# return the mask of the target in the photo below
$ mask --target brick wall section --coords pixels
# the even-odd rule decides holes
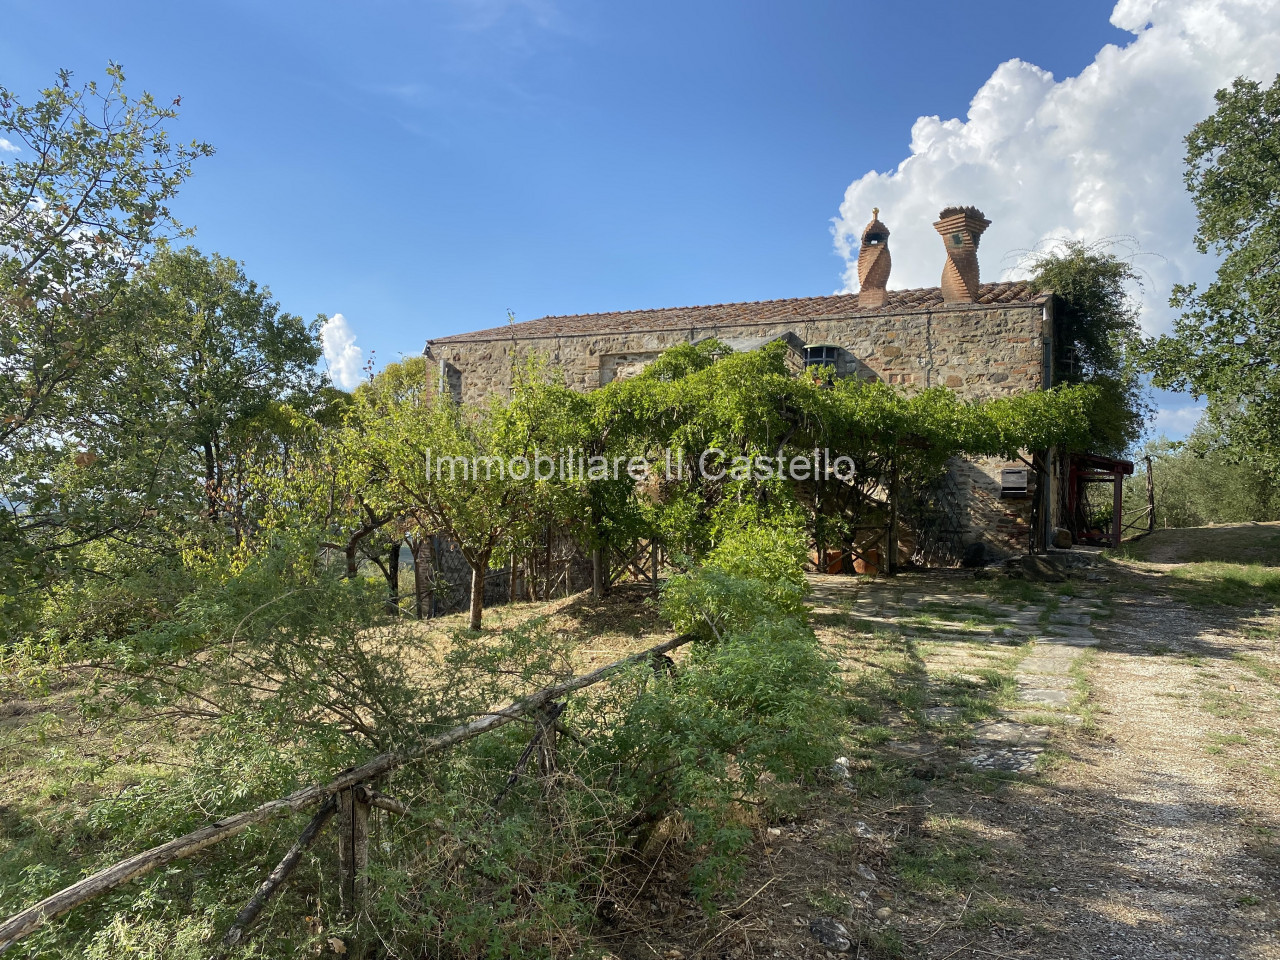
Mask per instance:
[[[946,386],[965,399],[984,399],[1045,388],[1046,341],[1052,338],[1052,300],[1027,296],[1017,303],[940,304],[923,309],[893,309],[900,292],[890,292],[886,310],[857,311],[855,295],[793,302],[822,308],[832,302],[848,302],[852,309],[839,313],[781,316],[750,322],[750,303],[720,308],[690,308],[674,317],[672,311],[644,311],[626,314],[555,318],[438,340],[428,346],[435,364],[443,360],[452,391],[465,403],[476,403],[492,391],[509,391],[513,357],[540,354],[562,371],[569,386],[590,391],[619,376],[632,375],[659,352],[677,344],[712,337],[735,338],[770,337],[792,332],[807,344],[836,344],[841,347],[839,365],[841,374],[876,378],[910,392],[932,386]],[[966,522],[972,540],[981,539],[1001,551],[1026,550],[1031,501],[1000,501],[999,469],[1021,462],[983,461],[956,468],[971,507]],[[761,314],[786,312],[774,301],[759,305]],[[715,312],[734,314],[731,322],[715,319]],[[906,291],[925,300],[935,291]],[[984,289],[1015,287],[1011,284],[988,284]]]

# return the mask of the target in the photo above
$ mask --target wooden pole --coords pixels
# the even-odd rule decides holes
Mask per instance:
[[[887,573],[891,576],[898,572],[898,503],[899,489],[898,458],[894,456],[891,467],[889,491],[889,518],[887,536]]]
[[[1144,457],[1146,472],[1146,485],[1148,512],[1148,520],[1147,529],[1148,533],[1154,532],[1155,526],[1155,495],[1153,475],[1153,466],[1152,459],[1149,455]]]
[[[1118,549],[1121,543],[1122,529],[1123,474],[1118,471],[1114,474],[1113,489],[1112,549]]]
[[[557,753],[557,721],[565,709],[566,703],[551,702],[535,715],[539,730],[538,764],[540,773],[544,778],[544,793],[550,790],[551,780],[558,768]]]
[[[604,574],[603,551],[601,547],[597,547],[592,550],[592,573],[593,581],[592,592],[595,599],[602,599],[604,595]]]
[[[352,858],[352,911],[364,908],[367,898],[369,857],[369,807],[366,788],[362,786],[352,789],[351,822]]]
[[[118,888],[167,864],[193,855],[239,833],[249,827],[315,805],[344,790],[382,776],[407,763],[444,750],[530,714],[573,691],[592,685],[619,669],[659,657],[694,640],[693,635],[685,634],[586,674],[536,692],[529,697],[429,739],[409,753],[384,753],[357,767],[344,771],[327,784],[307,786],[284,797],[220,820],[114,864],[59,891],[0,922],[0,954],[48,921],[102,894]]]
[[[312,844],[336,809],[335,803],[331,797],[322,806],[280,862],[237,916],[222,940],[224,951],[233,948],[242,941],[248,928],[252,925],[269,900],[283,885],[300,861],[303,853]]]
[[[340,899],[345,913],[350,917],[363,907],[367,891],[368,857],[368,825],[369,807],[367,791],[361,784],[341,792],[338,796],[339,828]]]

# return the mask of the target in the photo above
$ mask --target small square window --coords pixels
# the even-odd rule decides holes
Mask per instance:
[[[834,345],[815,345],[806,347],[804,353],[806,367],[825,365],[834,366],[838,360],[839,347]]]

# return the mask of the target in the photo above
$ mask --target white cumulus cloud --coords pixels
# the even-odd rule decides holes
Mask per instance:
[[[321,327],[321,336],[324,356],[332,379],[340,386],[350,391],[361,381],[363,355],[360,347],[356,345],[356,336],[343,314],[336,313]]]
[[[20,152],[20,148],[16,145],[4,138],[0,136],[0,153],[15,153]]]
[[[1154,419],[1148,431],[1151,436],[1163,436],[1175,440],[1184,439],[1196,425],[1205,410],[1205,403],[1193,403],[1180,406],[1161,406],[1157,408]]]
[[[845,290],[856,290],[856,245],[874,206],[892,232],[893,269],[890,288],[938,285],[943,263],[943,245],[930,225],[944,205],[978,205],[993,223],[981,241],[982,279],[1015,278],[1022,254],[1053,238],[1132,238],[1146,255],[1134,262],[1147,278],[1143,323],[1151,332],[1166,330],[1172,316],[1165,303],[1173,283],[1210,279],[1215,263],[1194,250],[1195,214],[1183,182],[1184,135],[1214,109],[1213,93],[1241,75],[1269,84],[1280,70],[1280,0],[1119,0],[1110,18],[1113,24],[1136,35],[1123,47],[1107,44],[1078,76],[1058,80],[1041,68],[1018,59],[1003,62],[973,97],[966,119],[919,118],[913,126],[909,154],[892,172],[867,172],[848,187],[833,229],[837,251],[846,259]]]

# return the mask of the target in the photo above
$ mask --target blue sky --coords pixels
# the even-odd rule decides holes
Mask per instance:
[[[1046,89],[1091,67],[1107,47],[1141,44],[1147,11],[1130,9],[1114,26],[1111,2],[777,2],[587,3],[556,0],[449,0],[421,3],[46,3],[8,0],[0,36],[0,82],[28,96],[65,66],[82,78],[99,77],[108,58],[124,64],[131,86],[183,101],[177,133],[210,141],[219,153],[202,162],[175,207],[203,249],[234,256],[290,310],[305,316],[342,314],[358,348],[381,364],[448,333],[549,314],[824,294],[843,288],[847,263],[831,234],[865,218],[876,195],[897,240],[896,211],[913,224],[937,187],[962,194],[942,201],[1000,205],[977,175],[922,185],[894,169],[924,150],[919,117],[958,118],[976,130],[971,104],[1006,62],[1017,59],[1054,74]],[[1008,234],[984,238],[984,279],[998,278],[1039,231],[1088,229],[1048,211],[1037,226],[1008,214]],[[895,251],[895,287],[941,270],[936,251],[918,251],[919,268],[899,268],[916,250]],[[1053,193],[1055,182],[1030,183],[1022,196]],[[1176,0],[1184,6],[1228,6],[1240,0]],[[874,170],[891,180],[866,181]]]

